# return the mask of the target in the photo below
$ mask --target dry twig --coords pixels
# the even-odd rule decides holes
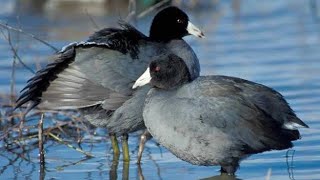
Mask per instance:
[[[80,148],[75,147],[70,144],[67,143],[61,139],[50,132],[47,134],[59,142],[69,147],[70,148],[71,148],[89,157],[94,157],[93,155],[80,149]]]
[[[38,130],[39,150],[40,162],[40,166],[43,166],[44,167],[45,162],[44,153],[43,138],[43,124],[44,114],[42,114],[38,125]]]
[[[18,59],[19,62],[27,69],[32,73],[35,74],[35,72],[29,67],[24,63],[18,54],[16,48],[13,46],[10,35],[10,33],[8,30],[8,35],[6,36],[4,32],[1,29],[1,33],[2,33],[4,38],[8,41],[10,47],[13,53],[15,58]],[[1,22],[0,25],[1,27]]]
[[[0,26],[6,29],[18,32],[23,34],[36,40],[44,44],[52,49],[56,52],[60,51],[55,47],[47,42],[41,39],[30,33],[28,33],[24,31],[21,29],[15,28],[6,24],[2,22],[0,22]]]
[[[161,1],[158,3],[152,6],[146,10],[140,13],[137,17],[137,18],[141,18],[153,11],[158,8],[164,5],[165,4],[170,2],[170,0],[164,0],[162,1]]]

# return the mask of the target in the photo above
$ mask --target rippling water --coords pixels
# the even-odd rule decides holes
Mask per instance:
[[[289,151],[275,151],[254,155],[243,161],[237,174],[240,179],[264,179],[269,169],[271,169],[271,179],[320,179],[320,57],[320,4],[316,1],[283,0],[275,1],[235,1],[203,1],[193,7],[187,3],[182,6],[189,15],[193,23],[201,27],[205,33],[207,39],[201,40],[191,37],[185,38],[191,45],[199,56],[203,75],[214,74],[221,74],[235,76],[258,82],[270,86],[283,94],[297,114],[302,119],[309,125],[310,129],[301,129],[302,139],[294,143],[295,147]],[[100,28],[115,25],[119,17],[126,18],[127,6],[126,1],[120,1],[106,5],[98,1],[89,4],[81,3],[76,3],[72,6],[54,1],[35,3],[31,1],[18,1],[3,0],[3,5],[5,10],[0,13],[0,20],[16,27],[20,27],[59,48],[73,41],[78,41],[86,39],[88,35],[96,30],[88,12]],[[46,144],[46,179],[60,179],[64,178],[95,179],[111,177],[112,161],[109,141],[103,141],[99,143],[83,143],[82,148],[94,154],[95,158],[87,159],[73,150],[49,141]],[[194,179],[205,178],[218,175],[219,167],[203,167],[191,165],[178,159],[164,148],[157,146],[155,142],[151,141],[147,143],[146,151],[143,157],[142,172],[145,179]],[[38,178],[38,150],[34,149],[29,154],[31,162],[26,161],[22,158],[8,152],[1,152],[0,171],[1,179],[25,178],[30,179]],[[28,37],[12,33],[13,42],[17,44],[19,54],[25,63],[33,69],[43,67],[48,61],[48,56],[52,54],[53,50],[42,44]],[[5,39],[1,35],[0,42],[0,94],[9,94],[10,90],[12,62],[12,52]],[[129,178],[139,178],[139,167],[135,164],[137,149],[137,136],[131,136],[130,141],[130,147],[133,152],[129,170]],[[27,69],[18,64],[16,73],[15,92],[18,92],[32,75]],[[136,26],[147,34],[152,15],[136,20]],[[117,172],[119,178],[126,175],[126,167],[120,162]],[[14,157],[20,160],[13,161]]]

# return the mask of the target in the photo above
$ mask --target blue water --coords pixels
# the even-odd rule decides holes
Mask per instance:
[[[214,74],[221,74],[240,77],[267,85],[282,93],[300,118],[309,125],[310,129],[301,129],[302,139],[294,143],[294,148],[290,150],[275,151],[254,155],[243,161],[240,168],[237,172],[237,177],[241,179],[264,179],[271,169],[271,179],[320,179],[320,12],[320,2],[316,1],[283,0],[275,1],[235,1],[202,1],[193,6],[187,0],[181,6],[189,15],[192,22],[203,30],[206,36],[204,40],[193,37],[185,38],[196,52],[200,60],[203,75]],[[100,27],[114,26],[120,17],[125,18],[127,14],[127,6],[126,1],[119,1],[105,5],[98,1],[89,4],[77,2],[71,5],[57,1],[48,1],[41,3],[30,3],[34,1],[20,1],[2,0],[4,10],[0,12],[0,21],[15,27],[20,27],[59,48],[71,42],[84,40],[92,33],[97,30],[87,14],[88,13]],[[46,153],[46,170],[45,179],[61,179],[65,178],[82,179],[108,179],[112,173],[116,172],[119,179],[128,175],[129,179],[137,179],[141,178],[138,167],[135,163],[137,151],[138,135],[134,134],[129,140],[132,160],[128,172],[120,161],[116,171],[112,170],[112,154],[110,142],[103,131],[94,136],[85,133],[81,147],[96,157],[89,159],[85,158],[83,154],[51,140],[46,141],[45,147]],[[145,179],[199,179],[219,175],[219,167],[204,167],[191,165],[178,159],[163,147],[159,146],[153,141],[148,141],[142,160],[142,173]],[[0,179],[39,179],[39,163],[37,146],[30,148],[24,156],[4,150],[4,141],[0,144]],[[34,70],[39,69],[47,63],[54,51],[36,40],[20,34],[11,33],[12,41],[18,48],[18,53],[23,61]],[[0,38],[0,103],[4,104],[10,101],[4,97],[10,93],[10,88],[12,73],[13,53],[1,33]],[[18,63],[15,72],[15,93],[22,89],[26,82],[33,74]],[[151,14],[136,20],[136,26],[147,34],[152,16]],[[53,117],[48,113],[46,125],[51,126]],[[34,124],[40,117],[34,116],[29,123]],[[4,114],[5,108],[1,108],[0,113]]]

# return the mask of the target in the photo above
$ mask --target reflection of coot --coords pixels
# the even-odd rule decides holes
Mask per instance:
[[[202,76],[192,81],[189,71],[184,61],[180,58],[174,55],[169,55],[168,57],[159,59],[151,62],[147,70],[136,82],[134,87],[141,86],[149,82],[154,87],[148,93],[143,113],[143,117],[147,128],[151,134],[159,143],[167,148],[178,157],[192,164],[208,166],[215,165],[221,165],[221,171],[230,174],[234,174],[239,166],[240,161],[252,154],[258,153],[271,150],[280,150],[289,148],[293,146],[292,141],[296,140],[300,138],[298,127],[309,127],[298,118],[289,106],[281,94],[272,89],[262,85],[235,77],[219,76]]]

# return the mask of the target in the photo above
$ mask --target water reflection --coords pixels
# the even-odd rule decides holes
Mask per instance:
[[[127,180],[132,179],[129,177],[133,177],[129,175],[130,168],[130,164],[133,166],[135,166],[135,168],[131,168],[131,172],[133,170],[137,170],[137,176],[136,178],[140,180],[144,180],[145,178],[143,174],[143,170],[141,166],[141,164],[135,163],[133,162],[137,160],[136,159],[129,161],[131,162],[126,162],[121,160],[119,161],[119,156],[117,157],[113,157],[112,163],[111,166],[109,173],[109,179],[114,180],[118,179],[118,173],[121,172],[122,178],[123,180]],[[122,164],[122,170],[121,168],[119,172],[119,162],[121,162]],[[158,178],[161,179],[163,179],[160,177],[160,173],[158,173]]]
[[[287,169],[289,179],[293,180],[295,179],[294,176],[294,167],[293,162],[294,164],[294,158],[295,150],[287,150],[286,157],[285,155],[286,159]]]
[[[109,173],[109,179],[116,180],[118,177],[117,173],[118,173],[119,157],[113,156],[113,158],[111,166]],[[128,177],[129,173],[129,163],[123,161],[123,171],[122,169],[123,175],[122,173],[123,178],[121,179],[124,179],[124,177]]]
[[[4,174],[9,172],[7,171],[22,172],[25,177],[32,177],[33,175],[36,171],[36,164],[33,163],[30,156],[30,152],[38,147],[34,146],[31,146],[27,145],[17,146],[8,142],[7,146],[1,148],[0,151],[1,151],[0,155],[2,159],[3,162],[7,162],[1,165],[0,174]],[[25,163],[29,164],[28,169],[26,169],[20,164],[24,164]],[[14,177],[15,179],[19,179],[19,175],[16,173],[14,173]]]
[[[226,174],[222,174],[220,175],[214,176],[206,178],[200,179],[201,180],[242,180],[237,178],[238,177],[228,175]]]
[[[112,180],[117,180],[118,178],[118,173],[121,172],[121,176],[123,180],[127,180],[131,179],[130,176],[130,162],[119,161],[119,159],[117,158],[112,161],[112,162],[109,173],[109,179]],[[137,179],[142,180],[144,180],[145,179],[143,173],[143,171],[140,164],[133,164],[131,165],[136,166],[137,172]],[[119,162],[123,163],[122,164],[122,169],[120,168],[119,170]],[[161,179],[160,177],[159,179]]]

